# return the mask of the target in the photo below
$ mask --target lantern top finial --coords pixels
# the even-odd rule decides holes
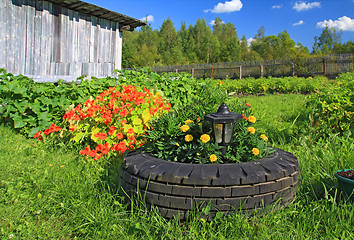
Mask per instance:
[[[204,118],[204,119],[213,123],[233,123],[237,121],[238,120],[242,119],[242,114],[231,112],[227,105],[224,103],[220,105],[217,112],[205,115]]]
[[[228,114],[232,113],[231,112],[228,107],[225,103],[222,103],[219,107],[217,111],[217,114],[221,114],[223,115]]]

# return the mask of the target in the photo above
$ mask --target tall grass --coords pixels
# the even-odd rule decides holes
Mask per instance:
[[[353,239],[354,213],[353,202],[349,202],[338,188],[333,174],[335,170],[354,166],[354,153],[353,136],[347,135],[341,137],[336,135],[315,142],[305,129],[310,127],[308,119],[309,110],[303,107],[306,100],[302,95],[273,95],[260,97],[249,97],[245,100],[250,103],[258,119],[256,129],[267,133],[271,145],[285,149],[298,157],[300,163],[302,183],[295,201],[291,206],[275,211],[268,211],[264,214],[250,217],[238,213],[227,216],[220,216],[210,221],[204,220],[197,214],[183,223],[177,219],[167,220],[159,216],[155,209],[147,210],[141,200],[123,201],[123,195],[119,190],[118,174],[121,159],[104,168],[98,168],[79,157],[76,151],[62,148],[50,149],[40,145],[34,139],[27,139],[5,126],[0,127],[0,239],[8,239],[12,233],[15,239],[227,239]]]

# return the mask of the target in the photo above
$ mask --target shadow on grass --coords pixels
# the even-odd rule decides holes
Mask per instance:
[[[302,188],[301,192],[306,195],[309,200],[314,201],[318,201],[322,199],[331,201],[332,202],[340,203],[343,202],[350,201],[349,199],[339,186],[337,181],[336,179],[328,178],[322,178],[309,183],[306,183],[302,182]]]

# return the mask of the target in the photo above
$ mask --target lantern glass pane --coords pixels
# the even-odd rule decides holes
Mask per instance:
[[[222,136],[223,124],[213,124],[214,129],[215,139],[218,144],[222,143]]]
[[[225,127],[225,143],[227,144],[231,141],[233,132],[233,123],[228,123],[224,125]]]

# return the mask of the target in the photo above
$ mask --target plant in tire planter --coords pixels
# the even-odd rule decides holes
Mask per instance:
[[[266,136],[257,132],[252,125],[257,119],[251,115],[249,103],[240,105],[238,111],[243,113],[243,119],[236,123],[233,141],[227,148],[226,155],[222,159],[219,146],[211,138],[211,126],[202,120],[203,109],[196,104],[183,110],[175,110],[166,115],[162,115],[158,120],[152,123],[153,130],[147,132],[146,138],[147,142],[142,150],[128,154],[122,164],[121,177],[122,188],[127,192],[134,193],[141,190],[147,204],[156,206],[164,217],[170,218],[177,215],[183,219],[187,216],[188,212],[197,209],[201,209],[210,203],[210,217],[214,216],[217,212],[228,213],[240,210],[250,213],[257,208],[262,208],[276,202],[283,206],[292,202],[300,183],[299,176],[300,172],[298,160],[292,154],[277,148],[271,152],[266,143]]]
[[[354,200],[354,169],[343,169],[345,170],[340,170],[336,171],[335,176],[338,180],[338,182],[341,188],[346,194],[350,199]]]

